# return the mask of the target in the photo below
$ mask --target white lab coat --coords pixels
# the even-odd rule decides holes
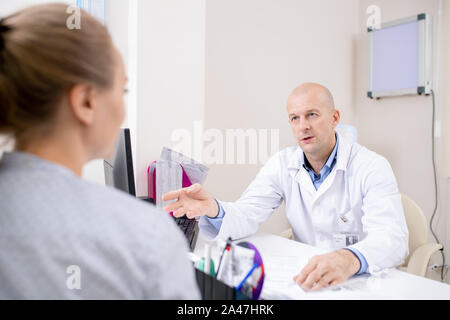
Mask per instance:
[[[316,192],[308,172],[303,167],[303,153],[300,147],[289,147],[275,154],[263,167],[237,202],[220,202],[226,214],[218,233],[205,216],[200,219],[200,226],[204,234],[209,238],[229,238],[238,239],[255,233],[260,225],[285,201],[287,218],[292,228],[295,240],[307,244],[331,250],[335,250],[344,247],[353,247],[363,254],[368,264],[370,273],[376,272],[382,269],[401,265],[408,254],[408,232],[404,216],[402,204],[395,177],[388,161],[383,157],[354,142],[348,141],[343,135],[339,135],[339,144],[337,154],[337,161],[332,171]],[[353,234],[358,236],[359,242],[349,246],[342,243],[342,236],[338,242],[339,236]]]

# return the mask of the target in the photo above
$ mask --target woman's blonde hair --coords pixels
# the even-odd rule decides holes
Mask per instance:
[[[0,133],[6,133],[18,137],[25,134],[30,130],[50,122],[63,98],[75,84],[90,84],[101,89],[107,89],[113,85],[114,73],[114,46],[107,30],[100,22],[86,12],[81,10],[81,20],[80,29],[69,29],[66,23],[71,15],[67,12],[68,4],[46,4],[29,7],[0,20]]]

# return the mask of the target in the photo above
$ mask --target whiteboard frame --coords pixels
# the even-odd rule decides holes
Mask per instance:
[[[432,87],[432,17],[427,14],[419,14],[417,15],[380,24],[380,29],[372,29],[368,28],[369,44],[368,48],[369,52],[369,90],[366,95],[370,98],[379,98],[383,97],[416,94],[423,94],[427,95],[431,93]],[[418,33],[418,44],[419,48],[418,61],[418,86],[414,88],[408,88],[395,90],[377,91],[372,90],[373,86],[372,79],[373,69],[372,71],[373,61],[372,51],[373,47],[373,32],[390,27],[410,23],[410,22],[418,21],[419,32]]]

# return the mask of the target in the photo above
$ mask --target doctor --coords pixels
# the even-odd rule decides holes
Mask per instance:
[[[334,108],[333,97],[327,88],[319,84],[305,83],[293,90],[287,101],[287,111],[290,125],[299,145],[287,148],[277,153],[265,164],[238,201],[232,202],[217,201],[199,183],[190,187],[169,192],[162,197],[164,201],[178,199],[165,207],[165,211],[174,211],[175,216],[201,217],[200,226],[207,236],[225,238],[230,236],[235,239],[253,234],[280,204],[285,200],[287,217],[293,230],[294,239],[303,243],[328,249],[329,253],[313,257],[300,273],[293,279],[305,289],[318,290],[327,286],[341,283],[353,275],[367,272],[372,273],[382,269],[401,265],[408,254],[408,233],[396,180],[390,165],[386,159],[355,142],[350,142],[334,130],[340,119],[340,112]]]

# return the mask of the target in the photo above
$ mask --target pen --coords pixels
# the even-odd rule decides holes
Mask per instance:
[[[254,271],[258,266],[259,268],[259,264],[255,263],[254,264],[250,270],[246,275],[244,278],[240,283],[236,289],[239,291],[242,287],[246,281]]]
[[[218,280],[222,280],[224,272],[225,272],[226,266],[228,263],[230,253],[231,255],[230,249],[231,249],[230,245],[227,245],[223,254],[221,258],[223,257],[220,262],[217,273],[217,278]],[[225,264],[225,269],[224,267]]]
[[[230,250],[231,242],[231,237],[229,237],[224,248],[220,257],[219,264],[218,263],[216,278],[218,278],[218,275],[221,268],[222,262],[225,252]]]

